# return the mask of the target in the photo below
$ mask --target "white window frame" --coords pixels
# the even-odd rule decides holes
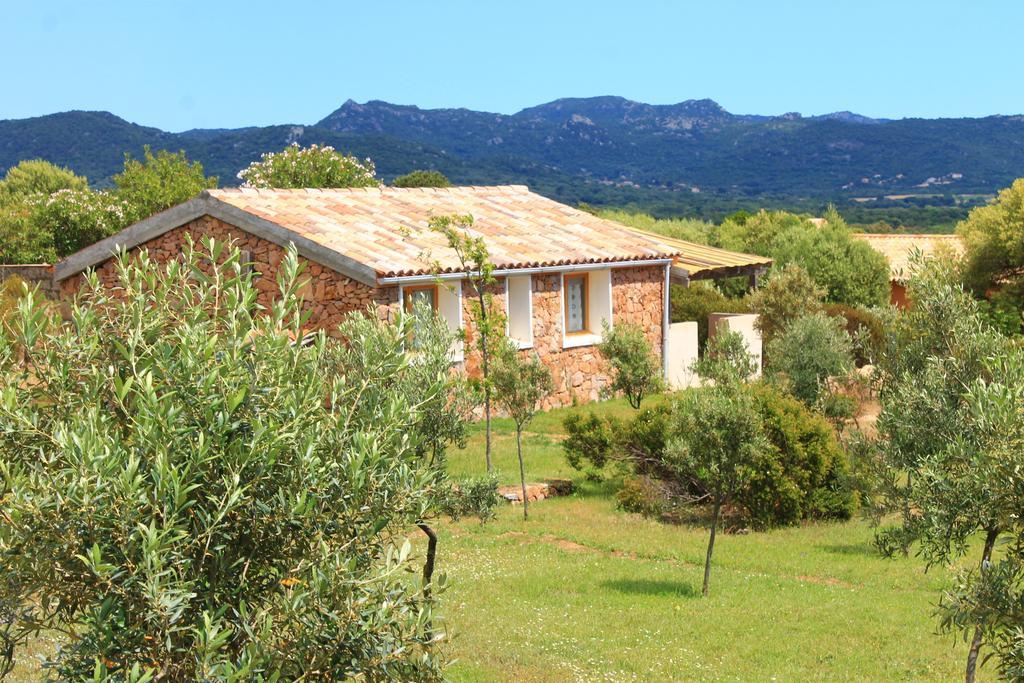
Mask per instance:
[[[440,281],[436,283],[437,291],[437,307],[436,312],[443,317],[448,324],[450,330],[455,333],[463,328],[463,281],[458,279],[453,281]],[[451,350],[451,358],[453,363],[462,362],[465,358],[464,342],[458,338],[454,343]],[[398,301],[399,309],[404,313],[405,301],[405,285],[400,283],[398,287]],[[445,307],[454,306],[457,310],[457,315],[455,320],[445,313]],[[447,296],[454,297],[455,301],[442,301]],[[422,286],[410,284],[410,287]]]
[[[614,303],[611,267],[596,267],[586,270],[561,271],[559,275],[559,292],[561,315],[560,323],[563,349],[595,345],[602,341],[603,333],[602,320],[606,321],[610,329],[614,324]],[[567,333],[567,313],[565,305],[565,280],[567,275],[587,274],[588,289],[586,293],[588,314],[587,325],[589,329],[584,333]],[[593,290],[595,286],[594,273],[606,274],[607,280],[607,317],[595,318],[598,314],[593,305]]]
[[[518,349],[526,349],[533,348],[534,343],[533,306],[533,280],[532,275],[508,275],[504,277],[505,297],[506,327],[506,336],[518,345]],[[510,296],[510,289],[509,282],[512,277],[521,278],[525,278],[527,282],[527,303],[526,310],[528,335],[528,339],[513,338],[511,334],[512,304]]]

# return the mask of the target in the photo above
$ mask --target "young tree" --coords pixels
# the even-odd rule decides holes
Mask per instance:
[[[243,183],[243,187],[266,188],[330,188],[377,187],[382,183],[375,177],[375,168],[371,159],[360,160],[353,156],[340,153],[332,147],[314,144],[304,148],[294,143],[280,152],[263,154],[260,161],[255,161],[236,175]]]
[[[0,608],[4,613],[0,643],[13,651],[38,632],[61,634],[62,643],[47,662],[61,680],[158,680],[441,679],[442,672],[431,622],[430,578],[420,591],[401,576],[410,566],[406,529],[426,517],[444,480],[441,469],[423,454],[431,449],[422,422],[450,397],[447,372],[420,369],[395,341],[405,330],[349,326],[348,349],[304,328],[299,257],[290,247],[282,264],[278,297],[267,311],[256,306],[256,289],[237,252],[210,243],[201,255],[187,248],[182,258],[159,266],[144,254],[118,262],[119,291],[106,290],[92,274],[83,298],[74,305],[69,326],[25,297],[0,340],[0,523]]]
[[[493,385],[497,402],[512,418],[516,426],[516,440],[522,491],[523,514],[524,520],[528,518],[528,499],[526,490],[524,461],[522,447],[522,432],[526,425],[531,421],[539,407],[539,402],[551,392],[553,386],[550,372],[535,354],[527,360],[522,357],[516,347],[506,339],[501,337],[495,359],[493,374]]]
[[[852,341],[847,333],[841,320],[820,312],[801,316],[789,324],[782,333],[770,342],[767,349],[768,369],[772,380],[810,407],[818,407],[826,393],[828,379],[835,377],[842,378],[849,374],[854,366]]]
[[[754,469],[761,452],[768,447],[762,432],[761,421],[754,398],[738,381],[720,381],[714,385],[685,392],[673,410],[675,436],[668,448],[666,463],[679,478],[693,478],[709,493],[712,506],[712,516],[705,562],[702,595],[709,595],[712,557],[721,510],[754,474]]]
[[[645,396],[660,391],[664,385],[660,364],[652,349],[649,341],[641,328],[635,324],[623,323],[612,328],[604,321],[603,340],[598,346],[599,353],[609,364],[613,378],[608,391],[624,393],[633,409],[639,409]]]
[[[465,274],[467,282],[473,291],[474,301],[472,309],[473,337],[481,355],[481,374],[480,385],[484,400],[485,428],[485,460],[488,473],[492,471],[492,448],[491,407],[493,392],[490,370],[493,344],[504,334],[504,317],[495,308],[491,288],[498,282],[493,274],[494,268],[485,242],[482,237],[473,236],[470,232],[473,224],[472,215],[457,215],[434,216],[428,223],[429,229],[443,236],[447,247],[453,251],[459,264],[460,271]],[[436,273],[441,273],[441,265],[436,262],[432,265]]]
[[[174,153],[161,149],[155,154],[146,145],[142,161],[133,158],[126,152],[123,172],[113,177],[116,188],[114,194],[129,207],[125,219],[126,223],[136,222],[175,205],[193,198],[203,190],[217,187],[218,181],[217,177],[207,177],[200,161],[190,162],[183,151]]]
[[[434,170],[415,170],[407,174],[396,177],[392,183],[392,187],[405,188],[429,187],[442,188],[450,187],[451,183],[447,177],[441,172]]]

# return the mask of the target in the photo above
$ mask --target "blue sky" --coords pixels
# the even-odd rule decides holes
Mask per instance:
[[[613,94],[657,104],[710,97],[734,113],[780,114],[791,110],[813,115],[842,109],[879,117],[976,116],[1024,112],[1024,40],[1024,0],[871,0],[652,2],[641,0],[570,2],[524,0],[453,2],[443,0],[335,2],[189,1],[74,2],[1,0],[0,44],[4,45],[5,65],[0,71],[0,118],[20,118],[71,109],[109,110],[129,120],[174,131],[192,128],[316,122],[347,99],[378,99],[427,107],[462,107],[507,113],[560,97]]]

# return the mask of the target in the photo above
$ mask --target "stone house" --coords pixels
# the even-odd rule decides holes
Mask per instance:
[[[856,233],[855,237],[866,242],[874,249],[885,256],[890,266],[890,304],[904,310],[909,306],[906,285],[912,273],[912,255],[917,251],[925,258],[945,257],[957,259],[962,258],[965,252],[965,246],[961,237],[954,234],[863,233]]]
[[[595,346],[601,340],[602,322],[639,324],[663,362],[668,363],[669,282],[756,272],[769,265],[765,259],[687,243],[628,228],[532,193],[524,186],[302,190],[221,189],[205,191],[197,197],[144,220],[55,264],[54,281],[65,296],[78,291],[84,270],[95,269],[102,282],[116,286],[116,272],[111,257],[119,250],[145,250],[157,263],[178,257],[188,234],[196,244],[204,237],[233,241],[254,269],[260,304],[268,305],[276,292],[275,277],[287,245],[293,242],[306,263],[305,305],[311,315],[309,324],[332,333],[345,313],[370,311],[385,319],[418,301],[426,302],[455,329],[465,328],[467,343],[453,350],[453,361],[473,373],[478,363],[472,350],[471,291],[458,260],[441,235],[427,228],[431,216],[460,214],[473,216],[472,234],[484,238],[496,268],[495,302],[507,313],[507,333],[525,353],[536,353],[551,370],[556,388],[545,408],[598,398],[608,379]]]

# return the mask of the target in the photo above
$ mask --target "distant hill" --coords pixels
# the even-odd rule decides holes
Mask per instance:
[[[237,184],[236,172],[265,152],[276,151],[293,142],[326,144],[373,160],[386,180],[416,168],[438,169],[460,184],[522,182],[563,201],[640,206],[663,213],[714,205],[722,210],[751,204],[817,206],[831,200],[854,211],[872,206],[923,205],[962,207],[964,195],[988,195],[1024,174],[1024,116],[996,116],[974,119],[874,119],[845,111],[807,118],[795,113],[772,116],[732,114],[711,100],[690,100],[670,105],[652,105],[616,97],[560,99],[507,115],[460,109],[426,109],[377,101],[347,102],[315,124],[167,132],[130,123],[107,112],[74,111],[27,119],[0,121],[0,172],[22,159],[40,157],[70,167],[102,186],[121,168],[124,152],[139,154],[143,146],[184,150],[228,185]]]

